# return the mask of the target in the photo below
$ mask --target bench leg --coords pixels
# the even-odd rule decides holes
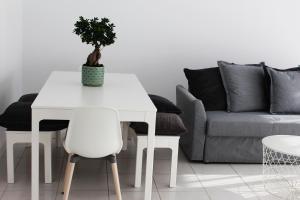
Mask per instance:
[[[59,147],[63,147],[63,143],[65,138],[66,129],[62,129],[64,130],[57,131],[56,134],[56,146]]]
[[[128,144],[128,139],[129,123],[127,122],[123,122],[121,123],[122,133],[123,145],[122,150],[127,150]]]
[[[10,135],[5,135],[7,136],[6,139],[6,144],[7,160],[7,182],[10,183],[14,183],[14,148],[13,150],[14,144],[12,140],[9,136]]]
[[[55,135],[56,143],[56,147],[61,147],[61,143],[60,136],[61,132],[59,131],[57,131]]]

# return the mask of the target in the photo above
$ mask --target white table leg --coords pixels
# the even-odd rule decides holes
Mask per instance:
[[[148,143],[147,150],[146,170],[145,183],[145,200],[151,200],[152,190],[153,169],[154,152],[155,140],[155,128],[156,116],[156,112],[148,112],[145,120],[148,124],[148,138],[147,145]]]
[[[137,136],[137,140],[136,145],[137,145],[136,150],[136,163],[135,180],[135,187],[141,187],[142,168],[143,160],[143,151],[147,145],[147,143],[146,138]]]
[[[177,172],[178,158],[178,154],[179,144],[178,139],[176,143],[173,143],[171,150],[172,150],[171,168],[170,181],[170,188],[176,187]]]
[[[32,182],[31,195],[31,200],[38,200],[39,198],[39,121],[33,109],[32,110],[32,153],[32,157],[31,155],[32,161],[32,176],[31,180]]]
[[[6,133],[6,143],[7,159],[7,182],[10,183],[14,183],[14,151],[14,142],[13,137],[10,136],[9,133]]]
[[[46,138],[46,139],[43,144],[44,144],[44,167],[45,183],[52,183],[52,134],[48,135],[43,136]],[[58,132],[53,132],[56,133]]]

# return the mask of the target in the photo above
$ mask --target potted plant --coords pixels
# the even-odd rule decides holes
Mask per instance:
[[[108,18],[102,18],[101,21],[96,17],[92,19],[85,19],[84,17],[80,16],[78,21],[75,24],[74,33],[80,36],[83,43],[90,44],[94,46],[94,51],[87,57],[87,61],[82,67],[82,84],[85,86],[102,86],[104,81],[104,65],[99,63],[101,56],[101,50],[106,46],[110,45],[114,43],[116,38],[116,34],[114,32],[114,24],[110,22]]]

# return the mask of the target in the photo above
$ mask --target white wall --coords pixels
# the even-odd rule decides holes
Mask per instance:
[[[22,46],[22,0],[0,0],[0,113],[2,113],[7,106],[13,101],[17,99],[21,95],[22,89]],[[0,147],[2,147],[4,140],[4,134],[0,133]],[[1,127],[0,132],[4,131]]]
[[[292,67],[300,64],[300,23],[299,0],[161,0],[127,0],[123,1],[111,0],[25,0],[24,5],[24,86],[25,92],[38,91],[52,70],[74,70],[84,63],[92,47],[81,43],[80,39],[72,33],[73,25],[78,16],[82,15],[86,17],[109,17],[115,24],[118,39],[115,44],[103,50],[103,62],[109,72],[125,72],[137,74],[147,90],[170,98],[175,100],[175,85],[179,83],[186,84],[182,69],[186,67],[198,68],[216,66],[216,61],[221,59],[241,63],[251,63],[263,61],[270,65],[281,68]]]

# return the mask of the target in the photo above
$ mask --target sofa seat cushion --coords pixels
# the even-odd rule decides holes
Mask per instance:
[[[210,136],[238,137],[262,137],[279,134],[284,135],[300,135],[300,115],[272,115],[266,112],[252,112],[234,113],[230,113],[223,111],[208,111],[207,114],[207,134]]]

